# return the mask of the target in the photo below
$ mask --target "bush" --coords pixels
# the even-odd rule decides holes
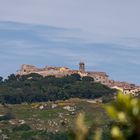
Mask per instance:
[[[0,121],[7,120],[14,119],[14,116],[10,113],[8,113],[2,116],[0,116]]]
[[[115,140],[140,140],[140,99],[132,97],[131,95],[125,95],[120,92],[119,92],[117,96],[117,98],[115,102],[114,102],[110,105],[108,105],[105,107],[109,115],[113,120],[117,122],[117,125],[114,125],[111,130],[112,139]]]
[[[112,122],[110,131],[107,134],[103,133],[102,134],[102,129],[97,129],[97,131],[93,133],[91,130],[93,130],[93,124],[89,129],[84,122],[84,115],[82,114],[79,115],[76,122],[75,130],[73,131],[71,136],[73,140],[88,140],[90,136],[91,140],[107,140],[105,139],[112,140],[140,140],[140,100],[139,98],[135,98],[130,95],[125,95],[119,92],[117,96],[116,101],[113,102],[109,105],[105,105],[105,108],[108,114],[113,121]]]
[[[22,125],[16,126],[12,129],[14,130],[12,131],[27,131],[31,130],[31,127],[29,125],[25,124],[20,124]]]

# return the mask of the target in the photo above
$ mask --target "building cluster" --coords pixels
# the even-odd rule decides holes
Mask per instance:
[[[34,66],[30,65],[23,64],[20,70],[18,71],[17,71],[16,75],[27,75],[32,73],[36,73],[42,75],[44,77],[52,75],[53,76],[58,77],[62,77],[73,74],[79,74],[81,77],[88,76],[93,78],[95,82],[99,82],[111,88],[117,89],[122,91],[125,94],[130,94],[137,95],[140,90],[140,86],[136,86],[135,84],[131,84],[126,82],[122,82],[111,80],[107,74],[105,73],[107,72],[103,72],[87,71],[85,69],[85,64],[84,62],[80,62],[79,65],[79,70],[72,70],[67,67],[58,67],[46,66],[45,68],[41,68],[41,69]]]

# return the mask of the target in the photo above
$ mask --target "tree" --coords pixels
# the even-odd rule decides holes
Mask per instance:
[[[54,101],[59,100],[63,100],[71,98],[83,98],[92,99],[101,97],[106,96],[113,95],[114,92],[115,91],[99,83],[89,82],[93,80],[93,79],[89,77],[85,77],[84,79],[85,81],[82,80],[79,74],[74,74],[67,76],[58,78],[53,76],[42,77],[38,74],[32,73],[32,74],[21,76],[16,76],[13,74],[10,75],[6,81],[2,84],[0,84],[0,103],[9,103],[13,104],[25,102],[38,102],[52,100]]]
[[[74,73],[75,74],[71,74],[69,77],[76,81],[80,81],[81,80],[81,76],[78,74]]]
[[[0,76],[0,84],[3,80],[3,77]]]
[[[87,81],[85,82],[89,81],[90,82],[95,80],[93,78],[88,76],[84,76],[82,79],[82,81]]]
[[[13,81],[17,81],[17,78],[15,74],[11,74],[10,77],[9,75],[7,80],[8,82]]]

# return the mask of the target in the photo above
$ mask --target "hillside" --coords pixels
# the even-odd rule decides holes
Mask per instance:
[[[104,132],[106,133],[108,132],[110,120],[108,118],[105,112],[101,103],[97,103],[95,102],[91,103],[90,104],[88,100],[76,99],[71,99],[71,100],[52,102],[46,102],[27,104],[12,105],[0,106],[0,130],[1,136],[4,136],[11,140],[19,139],[22,140],[33,140],[31,139],[38,140],[68,140],[68,134],[67,132],[75,127],[75,120],[77,116],[80,112],[84,112],[86,115],[86,123],[89,127],[91,124],[95,124],[94,129],[98,128],[99,127],[103,128]],[[4,120],[4,116],[2,121],[2,115],[2,114],[4,114],[10,117]],[[104,139],[108,136],[105,134],[107,136]]]
[[[82,78],[79,74],[74,74],[60,78],[52,76],[43,77],[38,74],[33,73],[28,75],[22,76],[16,76],[12,73],[6,80],[1,80],[0,85],[0,135],[0,139],[6,139],[13,140],[17,139],[24,140],[57,140],[61,139],[68,140],[68,131],[73,129],[75,124],[75,119],[78,114],[82,112],[86,114],[86,122],[88,126],[95,123],[95,128],[102,127],[106,132],[110,122],[103,108],[102,103],[113,99],[115,91],[100,83],[95,82],[93,78],[87,76]]]
[[[36,102],[53,101],[60,100],[64,100],[72,98],[83,98],[88,99],[103,98],[107,97],[107,99],[109,99],[113,97],[115,92],[115,90],[108,87],[100,83],[94,82],[94,79],[90,77],[86,76],[82,78],[79,74],[74,74],[67,76],[59,78],[52,76],[43,77],[39,74],[31,73],[32,74],[21,76],[16,76],[12,74],[6,79],[5,80],[0,82],[0,103],[19,104],[25,102],[29,103]]]

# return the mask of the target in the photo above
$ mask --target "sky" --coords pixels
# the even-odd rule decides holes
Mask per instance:
[[[67,0],[0,0],[0,75],[4,77],[10,74],[16,72],[22,64],[27,64],[36,65],[37,67],[54,66],[66,66],[72,69],[78,69],[78,64],[81,60],[85,62],[87,71],[105,71],[110,77],[112,79],[120,81],[126,81],[140,85],[140,44],[140,1],[138,0]]]

